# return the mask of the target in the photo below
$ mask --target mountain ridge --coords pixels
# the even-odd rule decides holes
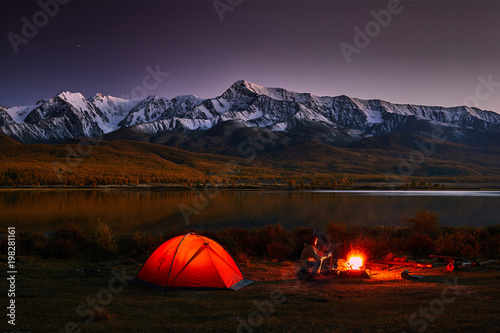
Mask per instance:
[[[59,143],[71,138],[101,136],[116,137],[113,132],[130,132],[148,137],[157,137],[169,133],[202,133],[226,121],[237,121],[240,127],[254,127],[278,133],[296,133],[302,129],[310,133],[316,129],[323,134],[320,142],[340,146],[369,137],[390,133],[415,119],[423,120],[455,132],[456,138],[463,137],[471,130],[500,132],[500,114],[468,106],[446,107],[391,103],[380,99],[364,100],[343,95],[331,97],[291,91],[281,88],[268,88],[240,79],[234,83],[218,97],[203,99],[193,95],[178,96],[171,99],[151,95],[143,99],[127,100],[98,93],[87,99],[81,93],[62,92],[47,100],[42,100],[33,106],[0,107],[0,132],[20,142],[27,143]]]

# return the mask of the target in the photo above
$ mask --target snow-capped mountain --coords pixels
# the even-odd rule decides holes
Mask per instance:
[[[0,106],[0,126],[8,125],[14,123],[15,123],[10,115],[6,110],[6,109]]]
[[[105,118],[102,112],[99,110],[89,101],[79,93],[63,92],[47,101],[42,101],[33,108],[29,107],[22,111],[22,107],[7,108],[6,110],[13,119],[18,118],[17,122],[0,127],[0,131],[9,136],[22,142],[56,142],[73,137],[88,137],[100,135],[104,132],[101,127],[105,122]]]
[[[126,117],[119,122],[120,127],[127,127],[157,120],[163,119],[167,119],[184,115],[186,111],[203,102],[203,99],[193,95],[178,96],[170,100],[153,95],[148,97],[130,109]]]
[[[0,106],[0,126],[11,124],[24,124],[24,120],[30,112],[41,104],[41,101],[35,105],[27,106],[18,106],[7,108]]]
[[[95,106],[96,110],[99,110],[103,117],[104,122],[101,123],[101,127],[104,133],[107,133],[119,129],[119,124],[129,113],[131,109],[141,102],[141,100],[137,99],[128,100],[109,96],[105,96],[99,93],[90,99],[91,104]]]
[[[344,144],[370,136],[389,133],[416,119],[459,130],[499,131],[500,125],[500,114],[464,106],[450,108],[391,103],[380,100],[363,100],[346,96],[322,97],[307,93],[298,93],[279,88],[267,88],[242,80],[235,83],[217,98],[203,99],[193,95],[179,96],[172,99],[150,96],[142,100],[128,100],[99,94],[87,99],[79,93],[63,92],[52,98],[32,106],[0,107],[0,132],[22,142],[40,142],[47,143],[60,142],[69,138],[95,136],[126,129],[135,135],[155,136],[172,132],[201,133],[225,122],[237,123],[239,127],[255,127],[274,132],[287,133],[320,131],[326,143],[335,144]]]

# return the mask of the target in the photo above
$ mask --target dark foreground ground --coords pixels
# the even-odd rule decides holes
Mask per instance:
[[[31,332],[181,332],[480,332],[498,332],[500,325],[500,265],[497,260],[482,267],[465,267],[456,273],[445,272],[443,266],[430,269],[409,268],[411,273],[425,276],[419,280],[406,280],[399,277],[403,268],[372,268],[372,279],[321,276],[316,282],[300,281],[295,278],[296,263],[256,262],[240,263],[242,271],[255,283],[238,291],[186,290],[163,292],[123,280],[121,276],[136,275],[142,263],[130,260],[93,264],[70,261],[19,259],[16,280],[16,326],[8,325],[6,315],[8,285],[4,277],[1,282],[3,315],[0,324],[0,331]],[[0,269],[6,273],[8,267],[2,262]]]

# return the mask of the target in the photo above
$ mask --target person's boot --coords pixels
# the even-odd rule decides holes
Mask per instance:
[[[309,281],[316,281],[316,280],[313,275],[308,275],[310,276],[306,279]]]
[[[309,278],[310,274],[310,273],[302,268],[300,268],[302,269],[297,272],[297,277],[301,280],[307,280]]]

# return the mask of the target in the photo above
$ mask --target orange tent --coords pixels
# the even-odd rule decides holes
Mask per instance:
[[[234,259],[220,244],[206,237],[191,233],[175,237],[165,242],[152,253],[140,270],[136,278],[137,281],[162,289],[174,287],[227,288],[237,290],[253,282],[246,280]]]

